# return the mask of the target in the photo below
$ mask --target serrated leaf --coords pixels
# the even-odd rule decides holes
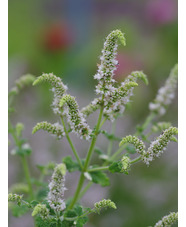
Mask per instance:
[[[64,162],[69,172],[71,172],[81,170],[80,166],[79,165],[76,161],[72,160],[72,157],[70,156],[65,156],[67,157],[63,158],[63,164]]]
[[[92,182],[97,183],[95,184],[99,184],[104,187],[109,185],[110,183],[109,179],[106,174],[100,171],[95,171],[97,172],[89,172],[92,178]]]

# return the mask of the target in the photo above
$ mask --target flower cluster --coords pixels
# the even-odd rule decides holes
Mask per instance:
[[[38,215],[43,219],[48,219],[49,215],[49,210],[46,206],[45,204],[37,204],[34,208],[33,213],[32,211],[32,216],[34,216]]]
[[[53,135],[56,135],[58,139],[61,139],[64,135],[65,137],[65,134],[63,126],[58,123],[58,122],[54,124],[49,123],[45,121],[38,123],[37,124],[33,129],[32,133],[34,134],[35,133],[39,130],[41,130],[41,129],[46,131]]]
[[[128,156],[124,155],[121,160],[121,166],[122,164],[121,172],[123,172],[127,174],[128,174],[128,172],[130,169],[131,164],[130,163],[131,160],[130,159]]]
[[[114,88],[112,87],[115,82],[114,78],[113,80],[114,72],[118,63],[117,59],[116,61],[117,48],[118,46],[117,42],[119,39],[121,43],[125,46],[126,44],[124,35],[120,30],[116,30],[114,31],[113,31],[108,35],[104,44],[104,47],[102,51],[102,56],[100,57],[101,63],[98,68],[98,72],[97,73],[94,77],[95,80],[96,78],[99,82],[99,83],[96,87],[96,93],[98,94],[102,94],[109,95],[109,94]]]
[[[169,215],[165,216],[159,221],[156,223],[154,227],[166,227],[164,226],[168,227],[177,222],[178,220],[178,212],[171,212]]]
[[[35,76],[34,76],[30,74],[25,74],[27,75],[24,75],[17,80],[15,81],[17,82],[15,82],[18,89],[20,90],[24,88],[24,87],[29,85],[33,83],[35,79]]]
[[[128,87],[128,88],[125,95],[123,96],[121,96],[120,102],[118,104],[118,111],[120,114],[124,114],[123,113],[125,109],[126,104],[130,101],[130,97],[133,96],[133,92],[134,88],[137,84],[135,86],[135,84],[139,78],[141,80],[147,85],[148,84],[148,80],[146,75],[141,71],[135,71],[133,72],[129,75],[127,77],[124,82],[121,83],[121,87],[124,87],[125,85],[133,82],[134,86]]]
[[[9,195],[8,193],[8,202],[16,202],[18,206],[20,206],[22,201],[23,195],[19,195],[10,193]]]
[[[49,185],[48,201],[51,208],[57,213],[59,213],[65,209],[66,207],[65,203],[63,199],[65,190],[66,190],[65,185],[65,181],[66,167],[64,163],[57,165],[54,170],[54,172],[52,176],[52,179]]]
[[[63,115],[63,112],[59,106],[59,102],[62,97],[66,92],[68,88],[66,85],[64,85],[60,78],[56,76],[52,73],[47,74],[45,73],[44,73],[34,81],[33,85],[35,85],[39,84],[43,82],[47,82],[52,85],[52,89],[51,90],[54,94],[54,99],[52,104],[53,110],[54,113],[59,115]]]
[[[142,159],[148,166],[149,164],[149,162],[153,160],[154,157],[160,157],[161,154],[165,151],[168,144],[171,140],[173,136],[178,134],[178,129],[175,127],[171,127],[167,129],[158,137],[157,137],[155,141],[151,142],[150,146],[146,152],[142,155]]]
[[[119,145],[120,146],[125,145],[123,144],[129,143],[133,145],[134,145],[135,148],[137,153],[139,153],[139,154],[143,155],[145,151],[145,146],[142,140],[138,139],[136,136],[132,136],[130,135],[125,137],[121,140],[121,141]]]
[[[116,209],[117,208],[114,202],[112,202],[109,198],[108,200],[104,199],[94,204],[95,210],[94,208],[94,212],[98,213],[99,214],[101,210],[101,209],[106,208],[104,209],[108,208],[111,208]]]
[[[165,85],[158,90],[158,93],[154,101],[149,104],[149,109],[159,115],[163,115],[166,113],[166,109],[169,104],[170,104],[172,100],[175,96],[175,91],[177,86],[178,74],[178,65],[175,65],[173,69],[171,71],[169,78],[166,80]]]
[[[90,139],[91,130],[90,129],[82,112],[79,111],[79,107],[74,97],[70,95],[64,95],[60,101],[59,105],[61,106],[59,107],[63,107],[65,113],[72,132],[74,132],[78,135],[80,135],[80,138],[86,138],[87,140]]]

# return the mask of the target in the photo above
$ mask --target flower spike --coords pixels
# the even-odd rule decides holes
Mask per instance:
[[[108,92],[112,87],[113,83],[115,83],[115,80],[113,79],[114,73],[115,70],[118,63],[118,62],[116,59],[117,50],[118,44],[117,45],[118,40],[124,45],[126,45],[126,43],[124,35],[120,30],[116,30],[114,31],[113,31],[108,35],[104,44],[104,47],[102,51],[102,56],[100,57],[101,63],[98,68],[98,72],[97,73],[94,77],[95,80],[96,78],[99,82],[97,86],[96,87],[96,93],[99,94],[104,94]]]
[[[111,208],[116,209],[117,208],[114,202],[112,202],[109,198],[108,200],[104,199],[100,201],[95,203],[94,206],[95,207],[94,212],[99,214],[102,208],[106,208],[104,209],[108,208]]]
[[[143,154],[142,159],[148,166],[149,164],[149,162],[153,160],[154,157],[160,157],[161,154],[165,151],[168,144],[172,139],[173,135],[177,135],[178,133],[178,129],[175,127],[171,127],[167,129],[158,137],[157,137],[155,141],[151,142],[150,146],[147,151]]]
[[[67,93],[66,92],[68,88],[67,86],[63,84],[60,77],[55,76],[53,73],[48,73],[50,74],[43,73],[42,76],[38,77],[34,82],[33,85],[37,85],[41,83],[45,82],[49,83],[52,87],[51,91],[54,93],[54,99],[52,104],[53,110],[54,113],[59,115],[63,115],[63,111],[62,110],[59,106],[59,102],[63,95]]]
[[[45,121],[38,123],[37,124],[33,129],[32,134],[36,133],[37,131],[42,129],[48,132],[53,135],[56,135],[58,139],[63,138],[61,137],[65,136],[65,134],[63,126],[58,123],[52,124]]]
[[[142,140],[138,139],[136,136],[132,136],[130,135],[125,137],[124,137],[120,143],[119,146],[121,146],[127,143],[129,143],[135,146],[136,150],[136,152],[142,155],[143,155],[143,154],[145,151],[145,145]]]
[[[34,208],[32,213],[32,217],[33,216],[39,215],[42,219],[48,219],[49,217],[49,210],[46,206],[45,204],[37,204]]]
[[[73,132],[77,133],[80,137],[80,138],[84,138],[88,140],[90,137],[91,131],[85,119],[83,114],[79,111],[79,107],[74,97],[70,95],[64,95],[60,101],[59,105],[64,108],[64,112],[66,113],[67,119],[68,122]]]
[[[154,101],[149,104],[149,107],[150,111],[154,112],[160,116],[165,114],[168,106],[171,102],[172,100],[175,96],[175,91],[177,86],[178,74],[178,65],[175,65],[173,69],[171,70],[169,78],[166,80],[165,85],[158,90],[158,93]]]
[[[57,165],[54,170],[54,172],[52,176],[52,179],[49,185],[48,201],[51,208],[57,213],[64,210],[66,207],[65,203],[63,199],[64,193],[66,189],[64,183],[65,185],[65,181],[66,167],[64,163]]]
[[[166,226],[168,227],[172,225],[178,221],[178,212],[171,212],[169,215],[165,216],[159,221],[156,223],[154,227],[166,227]]]

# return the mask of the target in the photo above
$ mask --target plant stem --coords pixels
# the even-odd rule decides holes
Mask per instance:
[[[95,131],[95,135],[92,140],[87,156],[85,161],[84,170],[86,173],[91,157],[96,143],[97,137],[98,131],[99,131],[102,118],[104,107],[102,106],[100,110],[100,112],[98,120]]]
[[[93,152],[94,150],[95,145],[97,138],[97,137],[100,127],[103,114],[104,106],[101,106],[100,112],[97,123],[95,131],[95,135],[92,140],[85,162],[84,167],[82,170],[79,181],[75,194],[72,201],[67,209],[72,209],[75,204],[77,201],[79,197],[80,192],[83,185],[85,179],[84,174],[84,172],[86,172],[89,165],[90,160]],[[104,95],[102,98],[103,101],[104,97]]]
[[[25,156],[21,156],[22,165],[23,165],[24,172],[26,179],[29,189],[31,199],[33,199],[33,191],[32,187],[30,174],[27,161]]]
[[[81,168],[82,170],[83,168],[83,166],[80,159],[78,154],[71,140],[67,129],[66,128],[65,123],[63,117],[61,117],[61,119],[64,129],[66,136],[66,137],[73,152]]]
[[[86,170],[89,172],[101,171],[105,171],[108,170],[109,166],[100,166],[102,167],[98,167]]]
[[[21,156],[21,159],[23,167],[26,180],[29,188],[30,197],[32,200],[34,196],[33,195],[33,190],[31,180],[29,169],[27,161],[25,156]],[[21,143],[15,132],[15,131],[10,121],[9,120],[9,125],[11,132],[13,138],[17,147],[20,149],[21,149]]]
[[[141,160],[141,156],[138,157],[130,161],[131,165],[132,164],[139,162]]]
[[[68,209],[72,209],[79,197],[79,194],[83,185],[85,179],[84,174],[84,172],[82,172],[80,176],[79,182],[74,196],[72,201],[67,209],[68,211]]]
[[[90,181],[88,183],[81,192],[78,198],[78,200],[82,198],[83,196],[92,185],[94,183]]]

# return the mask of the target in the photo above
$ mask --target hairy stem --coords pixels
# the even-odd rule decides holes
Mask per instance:
[[[82,170],[83,168],[81,161],[77,152],[71,140],[67,129],[66,130],[66,126],[63,118],[62,116],[61,119],[64,129],[66,136],[66,137],[73,152],[81,168]]]

